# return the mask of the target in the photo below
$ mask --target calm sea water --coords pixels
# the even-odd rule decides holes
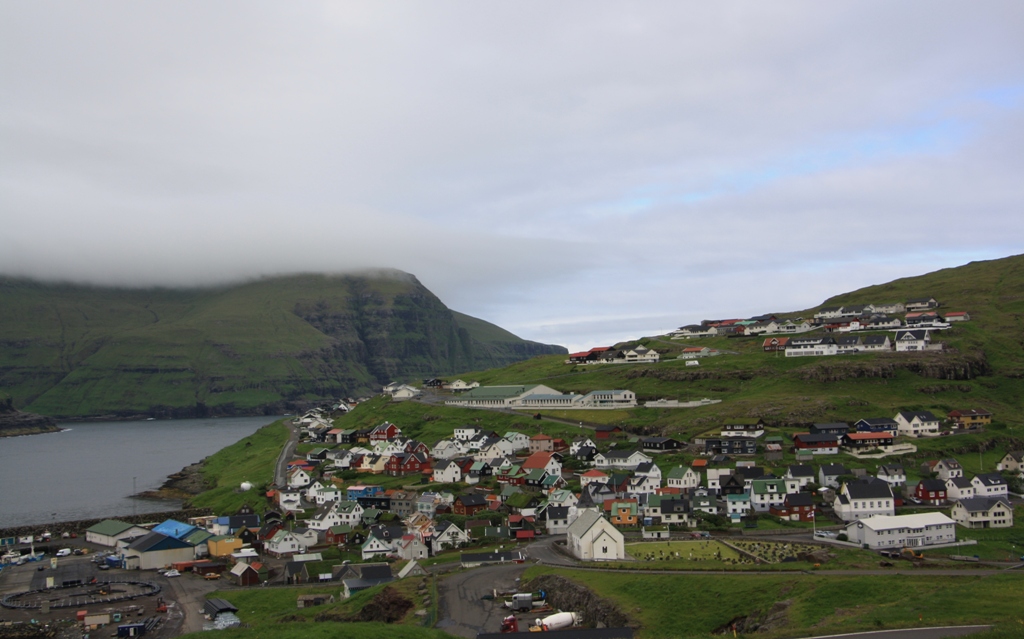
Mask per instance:
[[[277,416],[203,419],[80,423],[63,423],[64,432],[0,439],[0,527],[170,510],[180,506],[178,502],[133,499],[133,477],[136,492],[159,488],[167,476],[251,434],[262,426],[274,422]]]

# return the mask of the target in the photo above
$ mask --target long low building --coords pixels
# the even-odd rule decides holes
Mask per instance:
[[[92,543],[109,547],[115,547],[120,540],[139,537],[148,534],[149,530],[124,521],[108,519],[94,525],[86,530],[86,541]]]
[[[580,409],[631,408],[637,406],[635,393],[628,390],[603,390],[593,391],[584,395],[573,393],[562,393],[544,385],[530,385],[482,386],[473,389],[457,397],[446,401],[447,405],[484,408],[543,409]]]
[[[866,545],[873,549],[885,549],[909,547],[913,548],[956,543],[956,526],[954,520],[942,513],[930,512],[904,515],[878,515],[852,522],[846,526],[846,534],[849,541]]]

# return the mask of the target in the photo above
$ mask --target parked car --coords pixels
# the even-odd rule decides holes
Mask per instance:
[[[167,570],[164,574],[165,577],[176,577],[180,576],[180,572],[178,570],[174,569],[169,569],[171,570]]]
[[[210,572],[204,575],[203,578],[207,580],[215,580],[220,578],[220,573]]]

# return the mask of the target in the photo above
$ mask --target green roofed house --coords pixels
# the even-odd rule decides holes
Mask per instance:
[[[92,543],[114,548],[119,540],[139,537],[149,533],[147,529],[119,520],[108,519],[94,525],[86,530],[86,541]]]
[[[208,541],[216,536],[206,530],[198,529],[182,538],[182,540],[193,546],[196,558],[204,557],[209,554]]]

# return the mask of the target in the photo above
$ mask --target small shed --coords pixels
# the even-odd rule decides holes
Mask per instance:
[[[316,606],[320,606],[329,603],[334,603],[335,599],[333,595],[329,594],[304,594],[297,597],[297,608],[300,609]]]

